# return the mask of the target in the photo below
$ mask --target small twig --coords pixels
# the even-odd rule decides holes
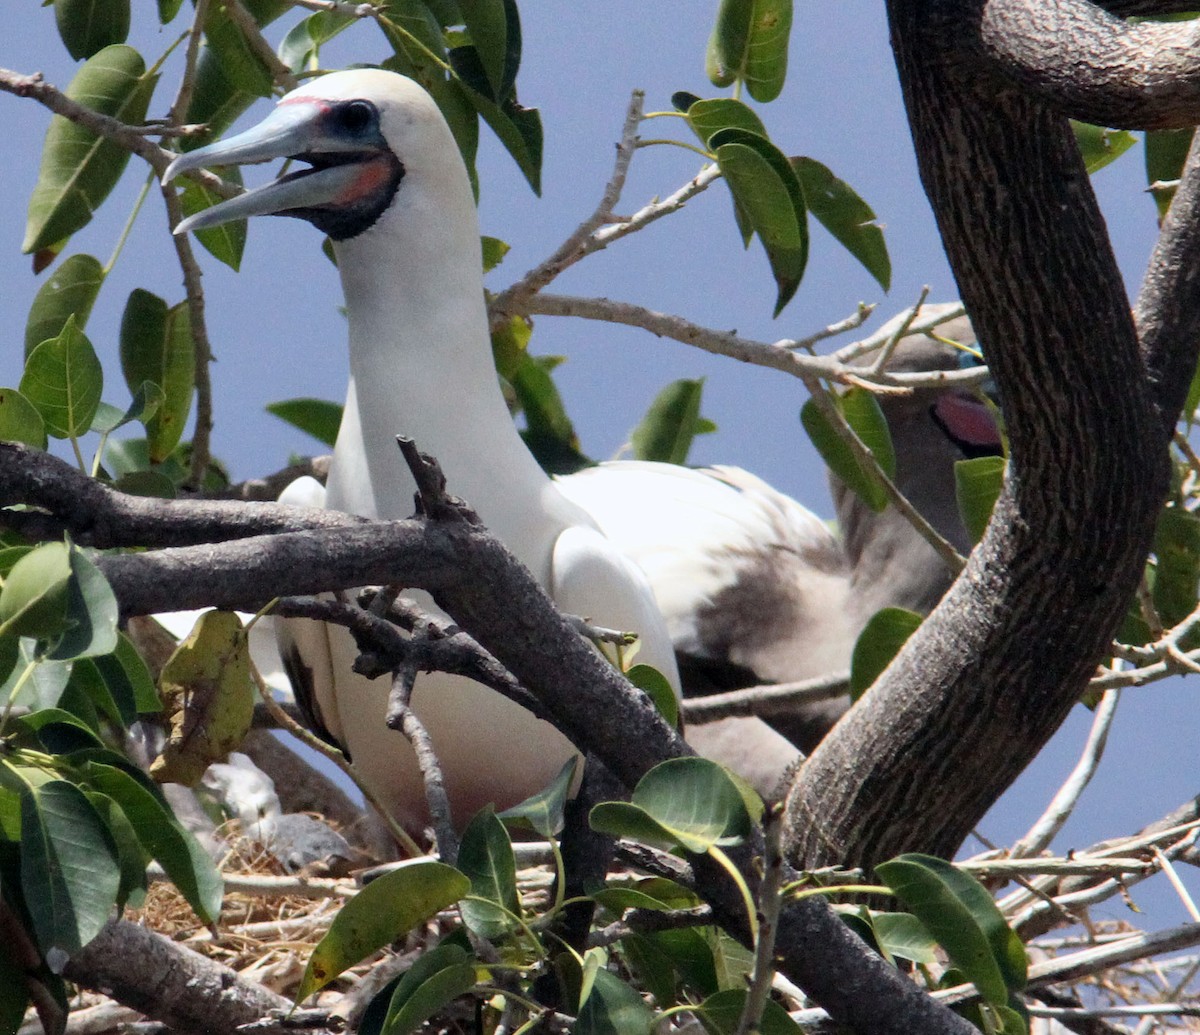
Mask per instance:
[[[1170,1016],[1200,1016],[1200,1005],[1186,1005],[1178,1003],[1167,1003],[1163,1004],[1149,1004],[1113,1005],[1087,1008],[1053,1007],[1028,1004],[1026,1008],[1031,1016],[1047,1018],[1061,1021],[1075,1019],[1094,1019],[1108,1017]]]
[[[1156,845],[1153,849],[1156,861],[1181,900],[1193,921],[1200,923],[1200,912],[1190,894],[1176,872],[1169,858]]]
[[[195,85],[196,71],[200,45],[209,6],[209,0],[197,0],[185,53],[185,65],[176,96],[169,110],[168,122],[180,122],[185,118],[190,107]]]
[[[642,119],[644,92],[636,89],[631,96],[620,138],[616,146],[616,157],[612,172],[596,208],[547,259],[532,269],[498,296],[495,303],[498,310],[504,312],[514,307],[519,307],[523,301],[539,292],[566,269],[603,245],[595,245],[595,233],[605,224],[611,221],[613,211],[620,198],[634,153],[638,127]]]
[[[835,433],[850,450],[860,465],[865,467],[882,487],[889,501],[936,553],[953,575],[957,575],[965,564],[965,560],[948,540],[937,531],[900,491],[893,481],[882,469],[873,453],[850,426],[821,383],[813,377],[801,376],[802,380],[810,392],[812,399]]]
[[[1091,729],[1080,758],[1071,773],[1053,797],[1047,808],[1026,834],[1011,847],[1009,855],[1014,859],[1036,855],[1047,847],[1071,815],[1080,797],[1094,775],[1103,756],[1109,731],[1116,714],[1120,691],[1114,688],[1105,692],[1096,708]]]
[[[582,637],[599,646],[606,643],[618,646],[629,646],[636,642],[639,637],[636,633],[606,628],[591,624],[585,617],[573,615],[564,616]]]
[[[811,342],[827,336],[828,327],[804,339],[784,339],[771,343],[744,338],[732,331],[716,331],[680,317],[632,304],[601,298],[558,295],[542,292],[522,301],[519,307],[504,308],[508,303],[499,295],[492,302],[492,312],[519,312],[524,315],[576,317],[640,328],[655,335],[691,345],[709,353],[780,371],[799,378],[812,377],[847,385],[862,385],[872,390],[962,387],[966,389],[983,384],[990,375],[985,367],[925,372],[884,370],[873,376],[867,367],[850,365],[839,351],[830,355],[809,355],[798,352]],[[877,342],[863,352],[882,343]]]
[[[754,949],[754,967],[742,1013],[736,1031],[736,1035],[748,1035],[759,1030],[766,1001],[770,993],[775,969],[774,960],[775,939],[783,900],[782,890],[784,867],[780,843],[783,821],[782,807],[776,806],[769,811],[764,828],[764,844],[763,875],[757,891],[758,905],[758,936]]]
[[[459,844],[454,830],[453,817],[442,768],[428,732],[411,707],[411,697],[418,671],[411,662],[396,669],[393,675],[386,716],[386,723],[390,729],[401,731],[413,748],[421,775],[439,854],[442,860],[450,865],[455,865]]]
[[[375,4],[348,2],[344,0],[290,0],[294,6],[317,12],[328,12],[356,18],[373,18],[378,16],[384,8]]]
[[[801,706],[841,697],[849,691],[849,672],[842,671],[811,679],[789,683],[767,684],[683,700],[681,704],[681,714],[689,724],[702,724],[736,716],[767,716],[792,713]]]
[[[264,705],[278,726],[331,762],[350,779],[385,822],[389,831],[406,852],[415,857],[422,854],[421,848],[393,817],[374,793],[359,777],[353,766],[340,751],[328,744],[292,718],[282,709],[256,667],[252,663],[250,670]],[[282,614],[277,603],[276,614]]]
[[[355,895],[358,889],[353,881],[299,876],[277,876],[258,874],[239,874],[221,873],[226,893],[238,893],[250,896],[261,896],[268,897],[286,895],[314,899],[337,898],[349,898]]]
[[[926,285],[921,288],[918,299],[911,310],[898,324],[879,350],[869,369],[873,375],[877,375],[886,368],[891,357],[902,338],[909,333],[910,328],[918,316],[929,295],[930,287]]]
[[[288,66],[283,63],[263,36],[258,25],[241,0],[224,0],[224,9],[229,18],[235,25],[253,54],[269,72],[274,82],[288,91],[293,90],[299,85],[299,81]]]

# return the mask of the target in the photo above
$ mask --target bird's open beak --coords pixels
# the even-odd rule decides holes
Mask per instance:
[[[175,227],[175,235],[253,216],[276,214],[309,215],[312,211],[349,205],[378,187],[381,177],[388,175],[390,154],[385,148],[364,148],[362,142],[351,142],[323,129],[328,105],[317,98],[298,98],[283,101],[265,120],[248,131],[177,156],[164,173],[163,182],[167,184],[184,172],[201,167],[260,163],[280,158],[294,158],[312,163],[312,167],[301,169],[186,218]]]

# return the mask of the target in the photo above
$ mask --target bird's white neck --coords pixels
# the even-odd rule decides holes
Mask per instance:
[[[412,515],[414,485],[395,444],[395,435],[407,435],[440,462],[451,492],[469,501],[484,521],[546,583],[553,540],[573,515],[528,451],[515,428],[499,387],[490,351],[476,216],[466,187],[467,209],[419,190],[406,197],[403,183],[393,207],[375,227],[336,247],[349,319],[351,386],[331,472],[327,506],[369,516],[398,518]]]

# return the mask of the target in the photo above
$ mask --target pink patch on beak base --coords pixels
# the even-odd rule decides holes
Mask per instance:
[[[364,162],[357,166],[358,173],[352,180],[333,200],[337,205],[348,205],[386,186],[392,174],[391,168],[385,156]]]

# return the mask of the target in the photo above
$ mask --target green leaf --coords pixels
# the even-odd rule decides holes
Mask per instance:
[[[738,80],[744,81],[751,98],[764,103],[775,99],[781,91],[786,77],[788,43],[792,18],[792,0],[722,0],[706,54],[706,73],[716,86],[728,86]]]
[[[825,228],[869,272],[885,292],[890,288],[891,265],[883,232],[871,207],[844,181],[836,177],[827,167],[811,158],[797,157],[789,159],[801,184],[808,210]]]
[[[665,676],[651,665],[639,664],[631,667],[626,674],[626,678],[649,696],[656,709],[671,726],[677,727],[679,723],[679,701],[672,686]]]
[[[251,725],[257,693],[251,680],[248,638],[236,613],[225,611],[207,611],[164,665],[158,681],[170,721],[167,743],[149,771],[157,781],[194,785],[212,762],[223,761],[240,746]]]
[[[476,984],[476,970],[466,950],[456,944],[444,942],[431,950],[420,955],[400,979],[392,994],[382,1029],[383,1035],[401,1035],[418,1030],[424,1023],[450,1003],[470,990]]]
[[[972,543],[976,543],[981,539],[990,519],[992,511],[1002,489],[1006,464],[1005,458],[997,456],[985,456],[956,461],[954,468],[957,504],[959,512]]]
[[[55,779],[36,787],[27,785],[21,793],[21,886],[36,938],[42,953],[72,954],[88,943],[104,926],[115,903],[120,883],[120,867],[113,839],[86,795],[71,783]]]
[[[261,97],[270,96],[273,85],[273,79],[271,70],[247,40],[239,24],[225,13],[223,5],[215,4],[209,8],[204,27],[206,46],[218,55],[225,75],[239,90]]]
[[[1160,512],[1156,528],[1154,546],[1156,562],[1152,596],[1155,607],[1166,626],[1174,626],[1188,616],[1196,607],[1200,580],[1200,518],[1179,507],[1168,507]]]
[[[767,139],[745,129],[727,128],[715,133],[709,141],[718,165],[736,204],[760,239],[766,252],[779,291],[773,315],[778,315],[793,296],[803,276],[808,256],[808,230],[804,194],[796,174],[787,158]]]
[[[579,761],[577,757],[572,757],[564,765],[558,774],[547,788],[497,815],[508,827],[529,828],[545,839],[552,839],[562,830],[564,822],[564,812]]]
[[[669,930],[643,935],[643,939],[661,959],[667,960],[683,981],[692,991],[702,996],[713,994],[721,988],[718,977],[711,929],[685,928],[676,930]]]
[[[116,895],[116,906],[121,910],[132,896],[144,891],[147,885],[146,870],[150,858],[143,848],[131,823],[119,806],[109,796],[91,791],[87,796],[113,840],[116,849],[120,879]]]
[[[19,442],[37,449],[45,449],[47,445],[47,438],[44,421],[37,409],[17,388],[0,388],[0,441]]]
[[[87,336],[77,328],[73,317],[69,317],[60,335],[37,346],[27,360],[19,389],[38,410],[50,435],[57,438],[78,437],[89,430],[100,401],[103,385],[103,371],[99,360]]]
[[[102,573],[80,548],[72,544],[69,553],[71,573],[66,611],[66,630],[58,641],[44,656],[50,660],[64,660],[110,654],[117,646],[119,608],[115,595]]]
[[[696,1014],[709,1035],[734,1035],[738,1030],[740,1020],[745,1008],[747,993],[745,989],[733,988],[718,992],[706,999],[696,1010]],[[802,1035],[804,1030],[793,1020],[779,1003],[768,999],[765,1003],[761,1018],[748,1029],[764,1035]]]
[[[134,394],[129,406],[124,412],[102,401],[93,420],[91,430],[103,434],[107,434],[135,421],[145,422],[151,419],[162,404],[165,398],[163,391],[158,385],[144,380]]]
[[[902,855],[876,866],[876,874],[909,908],[944,949],[955,967],[962,971],[988,1002],[999,1006],[1007,1003],[1010,991],[1019,991],[1026,983],[1027,959],[1019,938],[1009,927],[989,894],[974,878],[941,859],[913,853]]]
[[[39,289],[27,317],[24,341],[24,354],[27,358],[37,345],[60,335],[69,316],[73,315],[80,329],[85,327],[105,276],[99,261],[91,255],[76,254],[68,257]]]
[[[145,663],[125,633],[119,633],[116,647],[112,654],[97,658],[93,661],[114,699],[120,702],[123,718],[126,714],[127,702],[136,714],[160,713],[162,706],[154,681]]]
[[[180,825],[152,781],[138,771],[93,761],[84,766],[87,785],[114,800],[125,814],[145,851],[159,863],[201,921],[206,924],[214,923],[220,912],[223,890],[222,879],[211,859],[192,835]]]
[[[551,474],[567,474],[592,465],[592,461],[580,452],[578,438],[549,372],[557,357],[532,357],[523,352],[509,381],[525,416],[526,427],[521,434],[525,443],[543,468]]]
[[[14,953],[5,952],[0,954],[0,1032],[9,1033],[17,1033],[22,1025],[26,1008],[30,1004],[25,967],[18,962]]]
[[[649,878],[611,879],[605,886],[592,893],[593,899],[600,905],[619,916],[627,909],[648,909],[656,911],[676,911],[690,909],[700,905],[700,900],[693,892],[666,878]]]
[[[544,141],[540,114],[537,108],[527,108],[519,104],[513,96],[499,104],[466,83],[463,93],[472,106],[491,128],[515,162],[536,195],[542,194],[540,180]]]
[[[404,864],[369,883],[340,910],[327,933],[313,950],[296,995],[297,1004],[333,980],[343,972],[377,950],[401,937],[415,926],[468,894],[471,887],[470,880],[452,867],[439,862],[421,859]]]
[[[582,1005],[572,1029],[573,1035],[649,1035],[656,1020],[655,1013],[646,1004],[638,993],[615,974],[605,969],[595,971],[591,991]]]
[[[671,962],[651,939],[638,934],[630,934],[621,939],[621,951],[625,962],[639,985],[649,992],[660,1009],[665,1009],[676,1001],[677,973]]]
[[[1137,142],[1137,138],[1127,131],[1111,129],[1072,120],[1071,125],[1077,143],[1089,174],[1093,174],[1113,161],[1128,150]]]
[[[898,607],[886,607],[874,614],[859,635],[852,653],[850,676],[850,691],[852,700],[857,701],[887,667],[909,638],[924,621],[920,614]]]
[[[312,398],[296,398],[268,404],[265,408],[268,412],[315,438],[323,444],[330,447],[335,444],[343,413],[342,405],[335,402]]]
[[[479,936],[493,940],[505,934],[516,924],[521,909],[516,884],[515,858],[507,831],[491,806],[487,806],[474,816],[463,833],[457,860],[458,869],[471,880],[471,897],[460,902],[460,910],[466,926]]]
[[[656,766],[640,780],[629,802],[603,802],[591,809],[590,820],[593,829],[619,837],[626,837],[669,850],[680,847],[699,854],[714,846],[740,843],[749,833],[754,822],[741,789],[721,766],[706,759],[688,757],[668,760]]]
[[[512,247],[504,241],[490,236],[482,235],[481,242],[483,269],[485,273],[489,272],[499,266]]]
[[[516,3],[512,0],[457,0],[457,6],[467,30],[475,54],[489,90],[481,91],[495,101],[503,103],[512,95],[521,56],[521,33]],[[471,82],[472,88],[479,88],[479,84]]]
[[[6,634],[46,639],[60,635],[66,623],[70,587],[71,565],[68,547],[62,543],[48,543],[36,548],[18,560],[4,581],[0,594],[0,626]]]
[[[238,219],[196,231],[195,235],[203,247],[218,260],[235,271],[239,270],[247,236],[247,219]],[[184,215],[191,216],[220,202],[222,197],[194,180],[184,177],[179,182],[181,187],[180,200]],[[221,175],[227,182],[239,184],[243,183],[241,169],[237,166],[226,166],[221,168]]]
[[[55,13],[59,34],[71,57],[77,60],[87,59],[106,46],[124,43],[128,35],[131,15],[129,0],[54,0]]]
[[[352,15],[329,12],[316,12],[296,24],[285,36],[278,49],[279,59],[294,72],[315,71],[319,68],[319,57],[321,46],[358,21]]]
[[[1156,204],[1160,222],[1165,215],[1175,194],[1176,187],[1155,187],[1156,184],[1173,183],[1180,179],[1194,133],[1194,128],[1149,131],[1144,134],[1146,176]],[[1194,405],[1188,412],[1194,412]]]
[[[668,385],[658,393],[643,418],[633,430],[630,437],[633,455],[637,460],[648,460],[679,464],[685,463],[700,420],[700,408],[704,380],[681,379]]]
[[[129,152],[58,115],[52,118],[43,149],[39,178],[31,197],[22,252],[36,252],[70,236],[89,222],[93,213],[116,184],[129,159]],[[66,90],[67,97],[133,126],[142,123],[158,77],[145,75],[144,61],[135,50],[122,44],[103,48],[82,67]]]
[[[801,422],[811,441],[832,473],[840,479],[875,512],[882,512],[889,502],[886,492],[873,473],[862,466],[814,400],[810,398],[801,409]],[[835,405],[859,437],[872,452],[886,474],[894,475],[895,455],[885,417],[873,395],[863,389],[854,388],[832,398]]]
[[[708,146],[712,136],[724,129],[735,128],[753,133],[764,138],[770,137],[759,116],[744,103],[732,98],[701,99],[681,92],[673,95],[673,103],[685,113],[687,122],[704,146]]]
[[[893,912],[872,912],[870,919],[874,935],[881,949],[890,957],[898,957],[926,965],[932,965],[937,962],[936,942],[916,917],[909,913]]]
[[[151,463],[159,463],[170,455],[181,439],[190,410],[195,381],[195,354],[186,302],[170,308],[162,298],[144,290],[136,288],[129,296],[122,316],[120,332],[120,353],[122,372],[132,393],[144,382],[150,382],[162,388],[163,401],[145,423]]]

